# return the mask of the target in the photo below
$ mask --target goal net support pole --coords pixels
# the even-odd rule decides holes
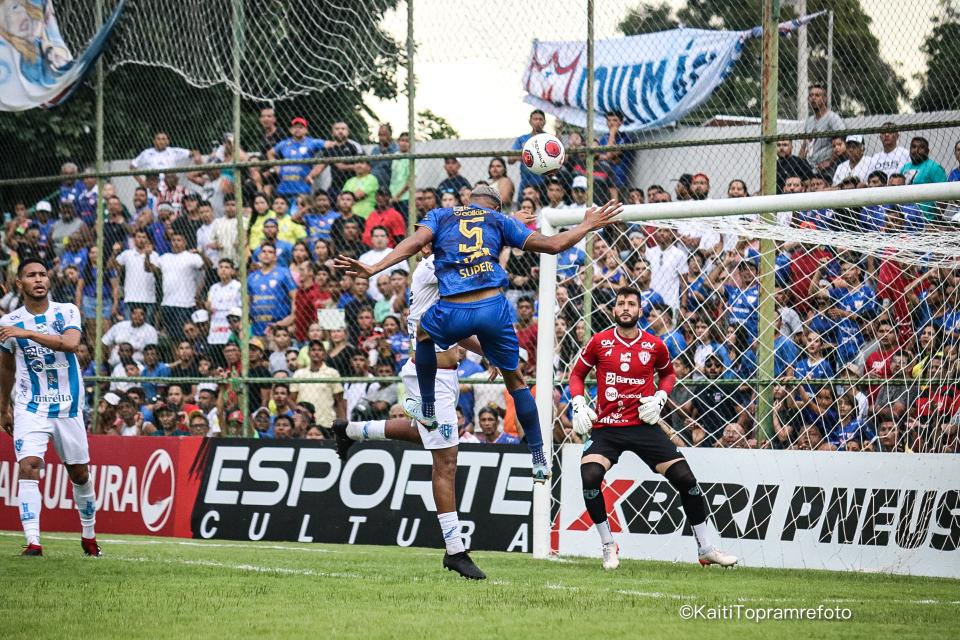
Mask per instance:
[[[536,389],[536,403],[539,416],[545,455],[549,465],[553,466],[553,439],[554,409],[553,396],[554,380],[553,367],[555,344],[554,323],[543,319],[552,319],[555,315],[557,280],[557,255],[542,254],[540,261],[538,315]],[[532,551],[535,558],[547,558],[550,553],[552,482],[542,484],[534,483],[532,503],[533,509]],[[557,230],[544,218],[541,228],[541,233],[552,236]]]

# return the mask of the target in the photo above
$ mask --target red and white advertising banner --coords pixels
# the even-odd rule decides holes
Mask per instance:
[[[90,458],[90,472],[96,492],[98,514],[97,531],[102,533],[134,534],[191,537],[191,514],[198,490],[202,467],[193,467],[204,438],[89,436]],[[73,502],[72,487],[66,469],[57,456],[51,442],[46,455],[40,485],[43,502],[41,525],[43,531],[80,531],[79,517]],[[15,458],[12,438],[0,433],[0,529],[19,530],[17,487],[19,471]]]

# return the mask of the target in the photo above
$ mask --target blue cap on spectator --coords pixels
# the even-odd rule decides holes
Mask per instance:
[[[278,226],[278,222],[276,218],[269,218],[264,221],[264,226],[271,224]]]

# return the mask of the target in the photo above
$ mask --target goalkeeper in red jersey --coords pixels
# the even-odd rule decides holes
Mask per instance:
[[[654,471],[664,476],[678,492],[684,512],[692,527],[697,544],[700,564],[732,566],[738,559],[712,546],[708,532],[708,506],[687,461],[658,425],[661,412],[677,380],[666,345],[657,337],[637,328],[642,311],[640,291],[626,286],[618,291],[614,308],[616,326],[593,336],[581,353],[571,373],[569,383],[573,409],[573,429],[582,436],[592,431],[590,440],[584,445],[581,463],[581,477],[586,508],[601,537],[604,569],[612,570],[619,566],[619,548],[611,534],[601,487],[604,476],[625,451],[633,452]],[[598,416],[586,403],[584,380],[592,368],[596,368]]]

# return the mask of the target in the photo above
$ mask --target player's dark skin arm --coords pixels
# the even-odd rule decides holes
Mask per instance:
[[[13,433],[13,422],[10,401],[15,375],[16,367],[14,355],[3,350],[0,353],[0,425],[11,437]]]
[[[406,238],[401,242],[386,256],[374,265],[367,265],[356,259],[340,255],[335,258],[334,265],[336,269],[344,269],[348,275],[368,279],[373,275],[389,268],[403,261],[420,252],[421,248],[433,241],[433,233],[428,227],[418,226],[413,235]]]
[[[71,353],[76,353],[81,340],[81,332],[77,329],[68,329],[61,335],[51,335],[11,326],[0,327],[0,341],[5,341],[11,338],[22,338],[31,340],[42,346],[55,351]]]
[[[581,223],[572,228],[552,236],[546,236],[536,231],[528,237],[522,248],[528,251],[555,255],[571,247],[585,237],[590,232],[605,227],[613,222],[615,217],[623,212],[623,205],[618,201],[611,200],[599,207],[592,207],[587,210]]]

